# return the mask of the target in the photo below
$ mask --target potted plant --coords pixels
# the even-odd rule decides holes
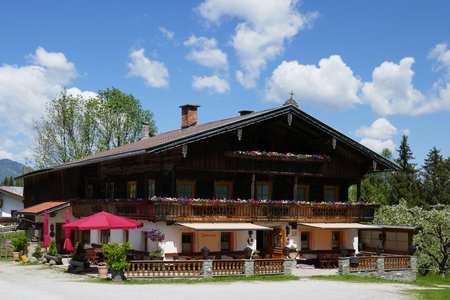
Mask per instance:
[[[120,244],[115,242],[108,244],[103,244],[102,247],[104,257],[107,263],[108,268],[111,270],[112,278],[113,281],[121,281],[125,279],[124,274],[124,270],[130,267],[128,266],[130,265],[126,259],[126,252],[132,249],[131,244],[127,242]]]
[[[49,264],[52,260],[55,264],[61,265],[62,263],[62,258],[58,253],[57,249],[56,248],[56,244],[54,240],[52,240],[48,249],[47,254],[44,255],[44,257],[47,261]]]
[[[104,264],[106,263],[100,262],[99,262],[97,266],[98,271],[100,279],[101,278],[107,278],[108,274],[108,267]]]
[[[13,238],[11,242],[13,246],[13,255],[14,261],[18,261],[20,258],[20,254],[25,252],[27,248],[28,244],[25,234],[21,233],[14,238]]]
[[[150,261],[151,260],[163,260],[163,251],[160,249],[157,250],[149,252]]]
[[[289,250],[289,258],[294,259],[297,257],[298,253],[297,248],[295,246],[291,246]]]
[[[35,260],[40,260],[43,254],[42,249],[40,245],[37,245],[33,253],[32,254],[33,257],[37,259]]]
[[[72,257],[69,261],[68,271],[76,273],[82,272],[88,270],[90,266],[88,262],[86,261],[84,251],[83,245],[81,243],[77,243],[76,246],[75,251]]]

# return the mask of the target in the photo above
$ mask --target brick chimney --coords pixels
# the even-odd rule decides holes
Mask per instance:
[[[250,114],[254,112],[255,111],[247,110],[242,110],[238,112],[240,115],[241,116]]]
[[[201,106],[199,105],[195,105],[188,104],[179,106],[182,110],[182,120],[181,128],[184,129],[192,126],[196,126],[197,124],[197,108]]]
[[[148,139],[150,136],[149,123],[147,122],[143,122],[142,125],[142,135],[141,139]]]

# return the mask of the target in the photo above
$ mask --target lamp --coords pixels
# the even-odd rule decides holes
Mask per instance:
[[[182,145],[182,152],[183,158],[186,158],[187,154],[188,148],[187,144],[183,144],[185,145]]]
[[[237,136],[239,141],[241,141],[242,137],[242,134],[243,132],[242,128],[238,128],[240,129],[237,129]]]

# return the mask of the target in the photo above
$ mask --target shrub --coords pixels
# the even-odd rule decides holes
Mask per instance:
[[[80,261],[84,261],[85,259],[85,255],[83,245],[82,243],[77,243],[76,245],[76,249],[72,258],[73,260]]]
[[[103,244],[102,247],[103,253],[107,263],[108,268],[112,270],[118,271],[126,269],[130,266],[126,259],[126,252],[132,249],[131,244],[127,242],[120,244],[114,242],[109,244]]]
[[[16,252],[23,252],[27,248],[28,242],[24,233],[22,231],[22,233],[14,237],[11,242],[13,246],[13,251]]]
[[[50,255],[53,256],[57,256],[58,254],[58,252],[56,248],[56,244],[54,240],[52,240],[49,247],[47,252],[49,256]]]
[[[43,254],[42,249],[40,245],[37,245],[37,246],[32,254],[32,256],[39,260],[42,256]]]

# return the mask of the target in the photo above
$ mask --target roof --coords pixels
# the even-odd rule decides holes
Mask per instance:
[[[46,211],[50,213],[67,207],[70,206],[70,202],[60,201],[52,201],[48,202],[45,202],[32,206],[23,209],[18,211],[19,214],[33,214],[38,215]]]
[[[24,188],[23,187],[11,186],[0,186],[0,191],[2,191],[14,196],[17,196],[23,198],[23,192]]]
[[[179,225],[200,231],[216,231],[231,230],[235,231],[250,230],[272,230],[272,228],[267,227],[254,224],[250,223],[176,223]]]
[[[297,108],[294,104],[280,107],[247,114],[225,119],[189,127],[184,129],[174,130],[98,153],[51,168],[44,169],[28,173],[21,177],[32,176],[36,174],[96,163],[107,160],[109,160],[147,153],[156,153],[184,145],[189,143],[221,134],[283,115],[290,113],[310,125],[340,142],[366,155],[378,163],[383,165],[390,170],[400,170],[398,165],[348,137],[311,116]]]
[[[299,225],[316,228],[323,229],[331,230],[336,229],[336,230],[343,229],[380,229],[380,226],[374,225],[370,225],[355,223],[299,223]]]

